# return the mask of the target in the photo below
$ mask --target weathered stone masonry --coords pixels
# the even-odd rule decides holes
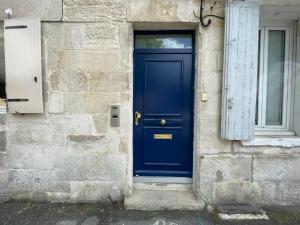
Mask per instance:
[[[243,147],[241,143],[220,140],[221,89],[223,57],[224,22],[213,19],[213,24],[207,29],[202,29],[192,11],[199,8],[199,0],[170,0],[166,1],[150,0],[66,0],[62,2],[57,0],[45,1],[32,1],[16,4],[15,1],[4,1],[0,8],[13,7],[16,17],[28,17],[37,16],[42,18],[43,80],[45,113],[40,115],[26,115],[6,114],[6,139],[1,136],[0,161],[0,199],[10,198],[68,202],[108,201],[113,188],[117,188],[128,196],[132,190],[132,88],[133,65],[132,58],[134,29],[194,29],[196,33],[195,115],[194,154],[194,191],[198,199],[208,202],[250,202],[262,204],[298,204],[300,199],[300,148],[264,147]],[[121,128],[110,128],[109,107],[113,103],[121,106]],[[213,6],[212,13],[224,16],[224,0],[206,0],[206,8]],[[200,97],[202,91],[208,92],[209,102],[201,102]],[[28,9],[28,4],[37,9],[38,16]],[[262,3],[282,4],[282,1],[266,1]],[[298,1],[290,1],[285,4],[294,4]]]

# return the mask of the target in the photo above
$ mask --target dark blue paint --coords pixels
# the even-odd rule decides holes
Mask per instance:
[[[134,175],[145,176],[163,176],[192,177],[193,125],[193,89],[194,58],[193,49],[136,49],[134,53],[134,109],[133,114],[137,111],[141,113],[142,117],[138,126],[134,125]],[[158,139],[154,139],[154,134],[172,134],[173,140]],[[167,123],[164,127],[160,123],[160,119],[165,119]]]

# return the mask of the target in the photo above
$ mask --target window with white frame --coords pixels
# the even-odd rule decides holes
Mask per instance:
[[[6,105],[5,98],[6,100],[5,81],[5,67],[4,50],[4,37],[3,22],[0,22],[0,113],[6,112]]]
[[[258,72],[256,113],[256,133],[265,132],[277,132],[281,134],[288,133],[292,130],[290,126],[292,118],[291,119],[293,84],[292,86],[293,78],[293,59],[294,43],[293,39],[294,31],[292,24],[287,26],[261,26],[259,32],[259,52],[258,63],[259,67]]]

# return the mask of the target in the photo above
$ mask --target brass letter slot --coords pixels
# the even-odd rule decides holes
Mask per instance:
[[[153,137],[154,135],[154,139],[164,139],[171,140],[173,138],[172,135],[173,134],[154,134]]]

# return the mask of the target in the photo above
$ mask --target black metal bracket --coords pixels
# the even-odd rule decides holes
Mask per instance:
[[[30,99],[22,98],[17,98],[15,99],[6,99],[7,102],[28,102],[29,100]]]
[[[209,18],[206,22],[205,20],[206,18],[211,17],[217,18],[223,20],[226,18],[219,16],[210,14],[208,15],[203,16],[204,8],[204,6],[203,1],[205,0],[201,0],[200,9],[200,14],[201,15],[197,16],[194,10],[194,15],[201,20],[200,21],[200,22],[202,26],[206,28],[207,27],[211,24],[212,20],[212,19]],[[213,8],[214,7],[210,8],[213,9]]]

